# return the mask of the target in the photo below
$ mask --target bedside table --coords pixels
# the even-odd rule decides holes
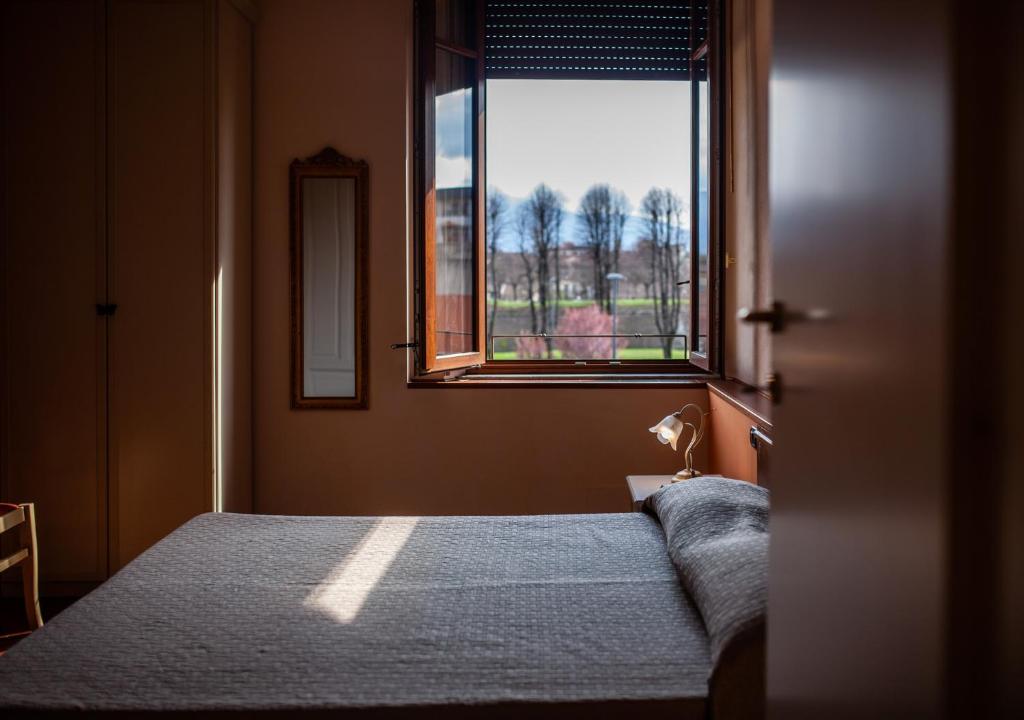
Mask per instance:
[[[673,475],[628,475],[626,480],[630,496],[632,512],[642,512],[645,499],[665,485],[671,484]]]

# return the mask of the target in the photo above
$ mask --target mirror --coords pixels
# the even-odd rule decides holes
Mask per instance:
[[[290,171],[291,239],[292,407],[296,409],[364,409],[368,408],[367,279],[368,164],[347,158],[328,146],[316,156],[292,162]]]

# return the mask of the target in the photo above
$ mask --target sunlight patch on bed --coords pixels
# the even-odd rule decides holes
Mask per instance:
[[[418,517],[380,518],[344,561],[306,598],[304,605],[318,610],[345,624],[352,622],[358,615],[368,596],[378,584],[408,540],[418,522]]]

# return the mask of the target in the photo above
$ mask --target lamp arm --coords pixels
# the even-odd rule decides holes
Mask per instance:
[[[707,415],[699,405],[695,403],[688,403],[679,410],[673,414],[678,417],[682,416],[688,409],[692,408],[697,411],[702,418]]]
[[[684,426],[689,428],[693,431],[691,437],[690,441],[684,451],[684,459],[687,471],[692,471],[692,452],[694,448],[699,441],[698,432],[698,428],[689,422],[684,422]]]
[[[679,419],[688,409],[692,408],[697,411],[700,417],[699,427],[695,431],[699,436],[698,442],[702,439],[704,432],[705,419],[709,413],[704,412],[700,406],[694,403],[688,403],[678,411],[672,414]]]
[[[705,419],[707,415],[700,406],[694,403],[690,403],[683,406],[678,412],[673,414],[677,417],[681,417],[688,409],[692,408],[696,410],[700,416],[699,425],[696,426],[692,423],[684,421],[684,427],[689,427],[693,432],[691,439],[684,452],[684,458],[687,470],[692,472],[693,466],[693,451],[703,438],[705,430]]]

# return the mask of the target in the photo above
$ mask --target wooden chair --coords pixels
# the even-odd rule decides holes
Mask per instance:
[[[0,504],[0,535],[15,528],[19,528],[19,538],[15,551],[11,554],[0,558],[0,573],[19,565],[21,566],[25,609],[28,621],[30,632],[43,626],[43,621],[40,608],[38,585],[38,557],[34,505],[29,503],[20,505]]]

